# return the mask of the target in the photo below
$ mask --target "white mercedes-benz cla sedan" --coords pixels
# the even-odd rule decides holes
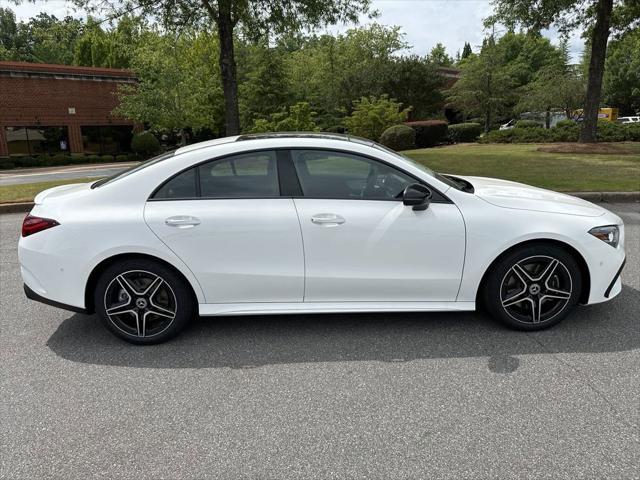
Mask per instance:
[[[331,134],[295,133],[234,136],[191,145],[162,155],[115,176],[92,183],[61,186],[41,192],[23,224],[18,254],[27,297],[76,312],[97,313],[111,333],[135,344],[159,343],[176,335],[193,316],[345,312],[470,311],[481,305],[495,318],[520,330],[537,330],[560,322],[576,304],[593,304],[609,300],[621,291],[620,273],[625,260],[623,223],[618,216],[596,205],[573,197],[504,180],[443,175],[369,140]]]

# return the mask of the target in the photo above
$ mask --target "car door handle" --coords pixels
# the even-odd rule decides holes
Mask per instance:
[[[311,217],[312,223],[322,225],[339,225],[345,223],[346,220],[341,216],[336,214],[326,213],[320,213],[322,214],[317,214]]]
[[[197,226],[201,223],[200,219],[196,217],[185,215],[176,216],[170,217],[165,220],[165,224],[168,226],[180,228],[189,228]]]

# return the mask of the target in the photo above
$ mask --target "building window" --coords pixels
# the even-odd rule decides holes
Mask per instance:
[[[83,149],[84,153],[95,154],[115,155],[121,153],[131,151],[131,140],[133,135],[131,126],[81,126],[81,132],[83,143]]]
[[[7,141],[9,156],[31,155],[35,155],[69,153],[69,146],[68,131],[67,127],[6,127],[5,132]]]

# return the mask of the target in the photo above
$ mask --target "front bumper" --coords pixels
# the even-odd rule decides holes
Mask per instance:
[[[621,289],[621,281],[620,276],[623,269],[626,263],[626,256],[623,260],[621,265],[617,272],[614,276],[606,290],[603,297],[610,299],[612,292],[614,297]],[[620,288],[617,288],[617,284],[620,284]],[[613,293],[615,288],[618,292]]]

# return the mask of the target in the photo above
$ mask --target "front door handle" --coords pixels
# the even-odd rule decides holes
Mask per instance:
[[[180,215],[176,216],[170,217],[165,220],[165,224],[168,226],[180,228],[189,228],[194,227],[200,224],[201,222],[199,218],[187,215]]]
[[[346,220],[341,216],[336,214],[328,213],[321,213],[313,216],[311,218],[312,223],[320,225],[327,225],[329,226],[334,225],[334,226],[343,224]]]

